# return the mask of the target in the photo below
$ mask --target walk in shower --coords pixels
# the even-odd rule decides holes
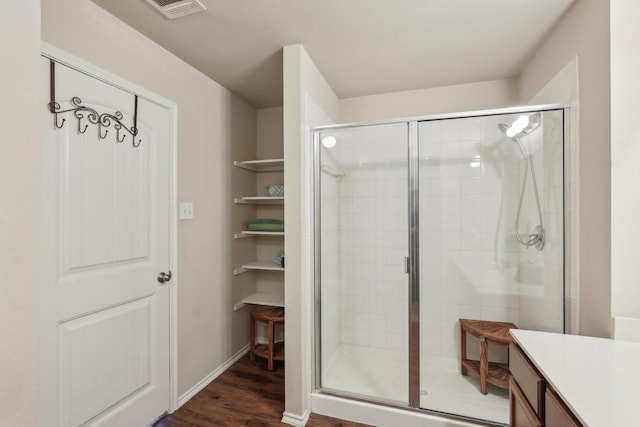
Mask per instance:
[[[316,388],[324,393],[503,424],[508,423],[508,390],[490,385],[488,394],[482,395],[477,377],[460,375],[461,345],[459,318],[511,322],[524,329],[560,332],[564,330],[564,201],[563,169],[564,111],[553,106],[362,125],[342,125],[319,128],[314,132],[315,192],[315,279]],[[506,349],[489,347],[489,360],[506,362]],[[478,341],[468,336],[468,357],[478,358]]]

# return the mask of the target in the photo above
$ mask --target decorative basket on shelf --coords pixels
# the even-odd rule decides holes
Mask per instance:
[[[280,197],[284,196],[284,185],[280,184],[276,184],[272,185],[269,185],[265,187],[264,191],[264,195],[268,197]]]
[[[283,251],[279,251],[276,256],[274,260],[276,264],[283,268],[284,268],[285,264],[284,253]]]

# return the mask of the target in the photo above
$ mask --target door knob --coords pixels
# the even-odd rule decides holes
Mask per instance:
[[[162,272],[159,273],[157,277],[157,281],[162,284],[171,280],[172,274],[170,270],[168,273]]]

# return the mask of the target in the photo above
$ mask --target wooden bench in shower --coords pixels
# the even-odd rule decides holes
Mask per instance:
[[[507,363],[488,362],[488,342],[508,348],[511,341],[510,329],[517,329],[515,324],[507,322],[486,321],[482,320],[459,319],[461,330],[461,372],[463,376],[469,373],[480,378],[481,394],[488,394],[488,384],[492,384],[505,389],[509,389],[509,367]],[[467,333],[479,339],[480,353],[480,360],[471,360],[467,359]]]

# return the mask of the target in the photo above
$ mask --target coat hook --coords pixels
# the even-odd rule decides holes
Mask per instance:
[[[66,120],[64,117],[61,122],[59,126],[58,123],[58,115],[57,113],[53,113],[55,114],[54,119],[54,124],[55,128],[60,129],[64,126]]]
[[[138,96],[134,94],[134,104],[133,125],[130,129],[122,124],[123,115],[119,110],[112,114],[106,113],[101,114],[93,108],[82,105],[82,99],[75,96],[70,99],[71,108],[63,110],[60,104],[56,101],[55,90],[55,62],[50,59],[50,101],[47,105],[48,111],[54,115],[54,128],[61,130],[66,122],[66,118],[59,118],[58,115],[63,113],[72,112],[77,120],[77,130],[78,134],[84,134],[88,130],[89,124],[98,124],[98,136],[99,140],[106,139],[108,135],[109,127],[113,124],[116,130],[116,143],[121,143],[125,141],[127,135],[120,132],[123,127],[126,131],[132,135],[132,144],[135,148],[139,147],[141,143],[141,139],[135,140],[138,133],[137,125],[138,101]],[[89,123],[83,126],[82,119],[86,116]],[[105,128],[104,133],[101,131]]]
[[[121,139],[119,136],[120,134],[120,130],[121,129],[117,128],[117,132],[116,139],[117,143],[121,143],[125,140],[126,136],[126,134],[123,134]]]
[[[84,126],[84,130],[81,130],[81,121],[82,117],[78,117],[77,123],[78,127],[77,130],[78,134],[83,134],[87,131],[88,125],[88,124]]]
[[[136,136],[138,135],[139,131],[136,126],[137,122],[130,128],[130,132],[132,135],[132,146],[135,148],[139,147],[140,143],[141,143],[141,139],[138,139],[137,143],[136,141]],[[134,116],[134,122],[138,121],[137,120]],[[137,108],[137,97],[136,99],[136,110]]]
[[[108,128],[106,131],[105,129],[104,137],[102,134],[101,129],[102,131],[102,127],[99,123],[98,132],[99,139],[105,139],[107,137],[108,133]]]

